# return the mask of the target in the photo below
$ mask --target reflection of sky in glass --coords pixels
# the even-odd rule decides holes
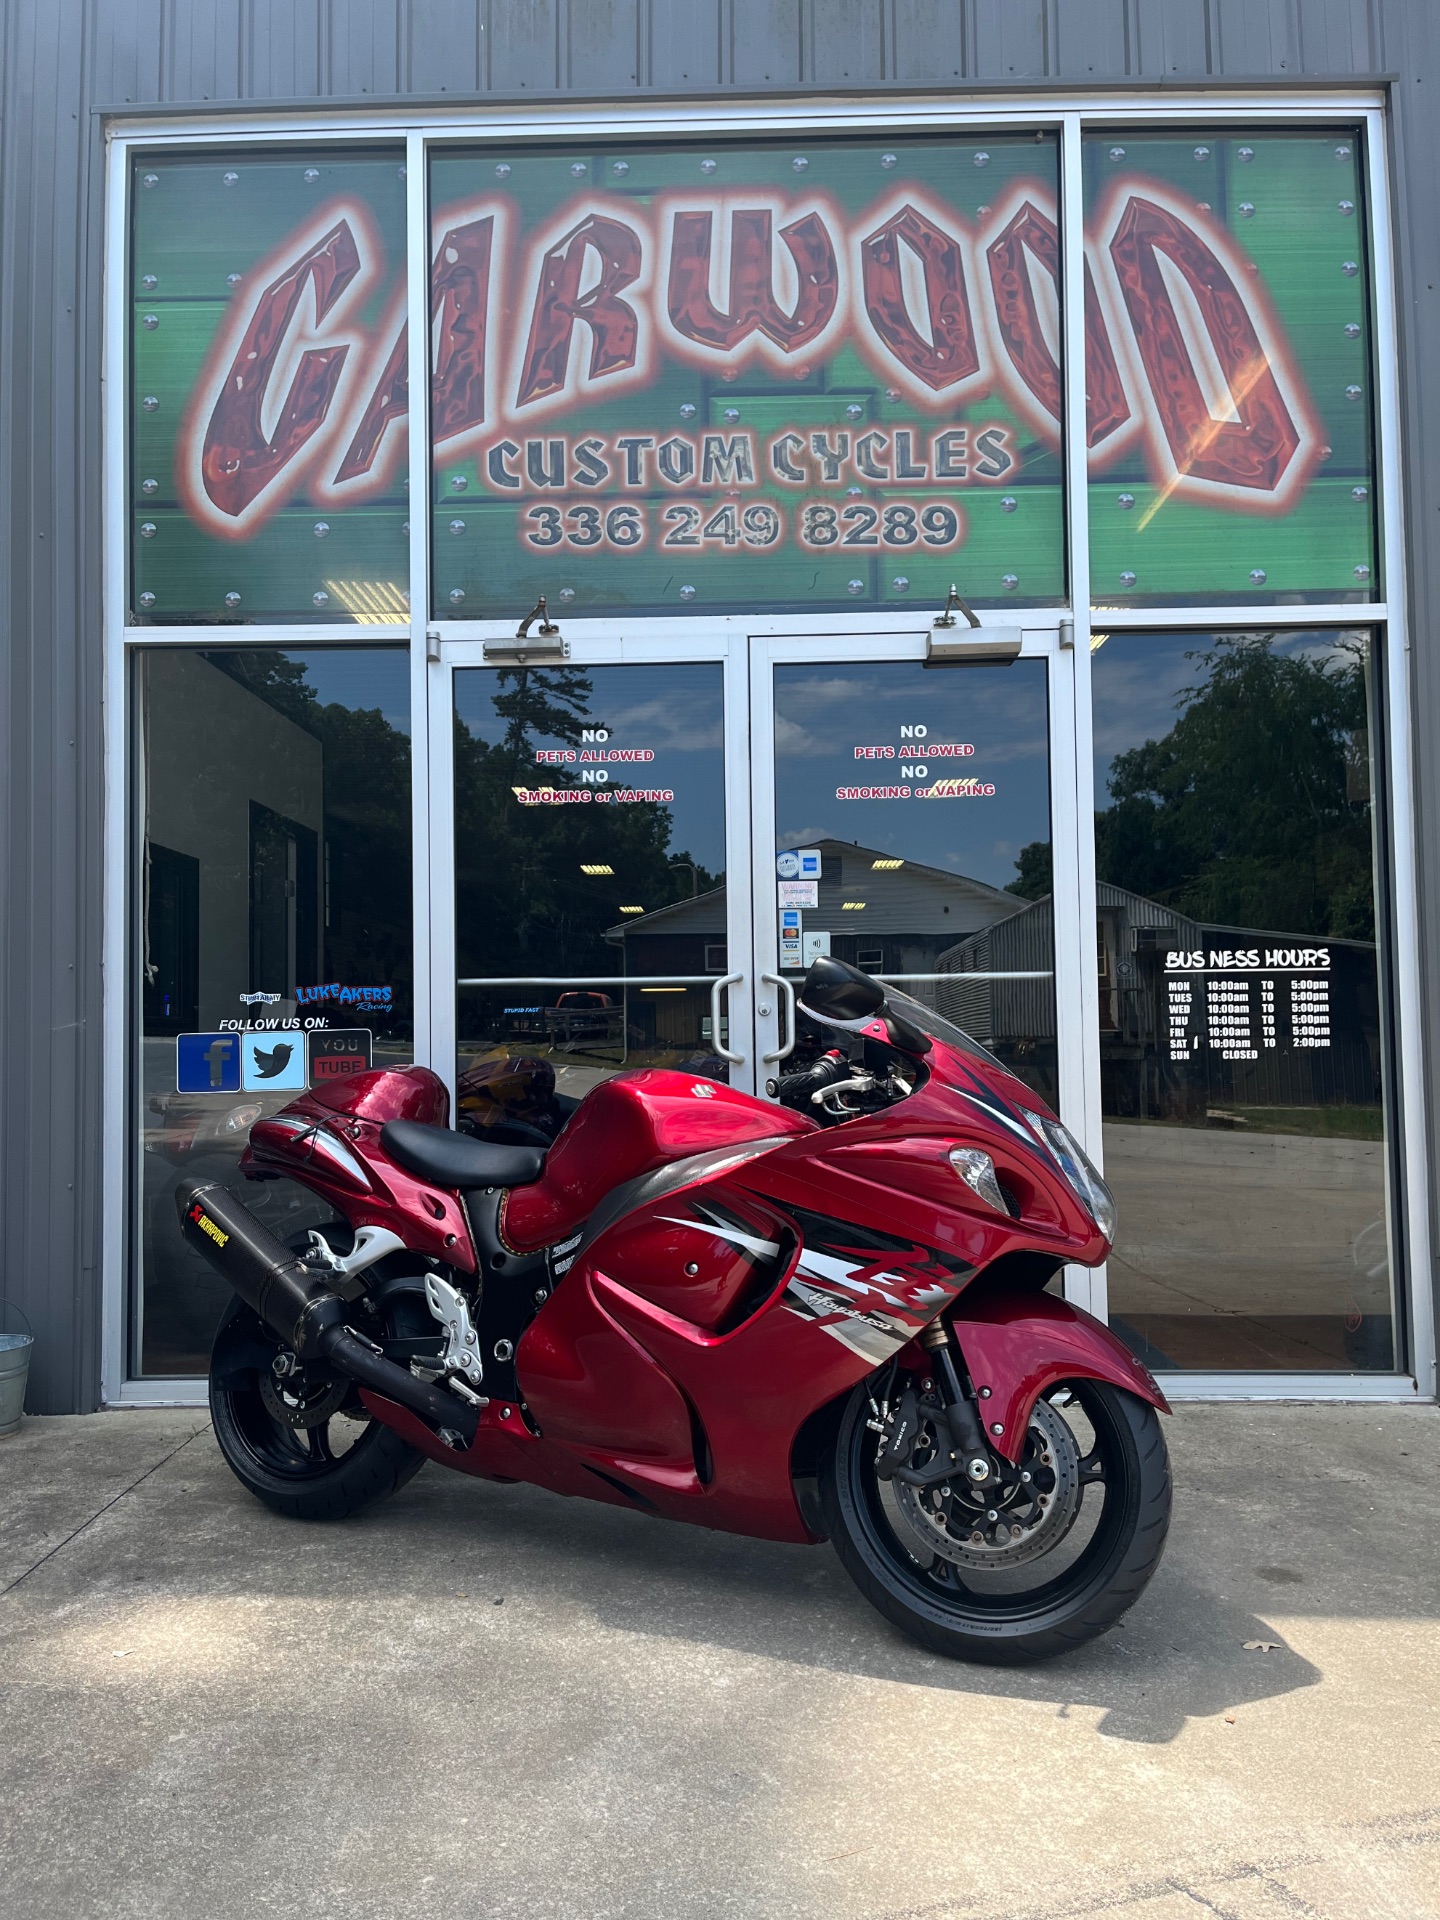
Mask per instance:
[[[1112,633],[1092,652],[1092,688],[1095,806],[1101,811],[1113,804],[1107,781],[1115,756],[1143,744],[1165,738],[1180,716],[1183,693],[1204,686],[1207,673],[1199,657],[1213,648],[1217,637],[1213,633]],[[1354,636],[1348,631],[1307,630],[1270,635],[1277,654],[1324,658]]]
[[[723,872],[725,861],[723,708],[723,670],[717,662],[676,665],[586,667],[579,670],[592,689],[579,725],[608,728],[607,749],[650,748],[656,756],[652,762],[611,764],[605,768],[610,786],[671,788],[676,798],[666,806],[673,822],[667,852],[686,853],[712,873]],[[492,694],[514,691],[513,677],[500,684],[495,669],[462,669],[454,677],[456,713],[473,738],[497,745],[505,736],[506,723],[492,705]],[[534,733],[532,743],[538,749],[573,743]],[[555,773],[537,764],[535,785],[544,785]],[[579,762],[566,769],[578,782]]]
[[[408,651],[403,649],[349,648],[286,653],[288,659],[304,666],[306,681],[322,705],[338,704],[353,710],[379,710],[392,729],[407,736],[410,732],[410,667]]]
[[[1003,888],[1016,877],[1016,856],[1025,845],[1050,839],[1046,669],[1040,660],[928,670],[918,662],[792,665],[775,669],[777,843],[782,849],[834,837]],[[995,783],[995,796],[928,801],[837,801],[836,788],[845,785],[923,786],[950,777]],[[970,743],[976,748],[972,758],[931,758],[927,783],[901,781],[901,726],[925,725],[929,743]],[[854,749],[858,746],[894,746],[894,760],[856,760]]]

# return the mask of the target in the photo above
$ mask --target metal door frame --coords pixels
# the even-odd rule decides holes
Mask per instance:
[[[579,638],[569,641],[565,666],[721,664],[723,675],[727,967],[729,1048],[738,1057],[731,1065],[730,1082],[746,1091],[756,1091],[751,975],[737,957],[748,953],[751,915],[748,691],[744,635],[727,622],[690,621],[670,636]],[[469,669],[498,670],[511,662],[486,655],[484,641],[443,639],[427,669],[430,753],[429,782],[429,1063],[446,1084],[454,1103],[458,1045],[456,936],[453,721],[454,673]]]

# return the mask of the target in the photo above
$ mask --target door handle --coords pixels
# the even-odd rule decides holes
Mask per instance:
[[[731,986],[742,982],[745,976],[739,972],[714,980],[711,990],[712,1026],[712,1049],[730,1064],[743,1064],[745,1056],[732,1051],[722,1043],[720,1001],[721,993]]]
[[[786,1024],[788,1037],[784,1045],[778,1051],[764,1054],[763,1058],[765,1065],[775,1064],[787,1058],[793,1050],[797,1039],[795,997],[794,988],[790,981],[781,976],[766,973],[761,975],[762,982],[776,986],[783,993],[786,1001]]]

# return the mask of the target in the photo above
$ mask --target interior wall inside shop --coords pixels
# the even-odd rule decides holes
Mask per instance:
[[[315,849],[323,836],[323,751],[320,741],[188,649],[148,655],[144,709],[145,816],[152,863],[157,847],[194,861],[198,877],[197,915],[199,992],[194,1010],[196,1027],[210,1028],[241,1011],[241,996],[256,986],[252,969],[279,985],[292,1010],[296,985],[321,977]],[[294,928],[284,924],[297,918],[308,931],[308,955]]]

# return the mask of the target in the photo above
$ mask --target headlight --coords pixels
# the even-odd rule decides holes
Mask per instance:
[[[1022,1113],[1045,1145],[1071,1187],[1106,1239],[1113,1242],[1117,1216],[1112,1193],[1077,1141],[1059,1121],[1023,1108]]]
[[[976,1148],[957,1146],[949,1152],[951,1166],[977,1197],[997,1211],[1008,1216],[1010,1211],[998,1182],[993,1160],[988,1153]]]

